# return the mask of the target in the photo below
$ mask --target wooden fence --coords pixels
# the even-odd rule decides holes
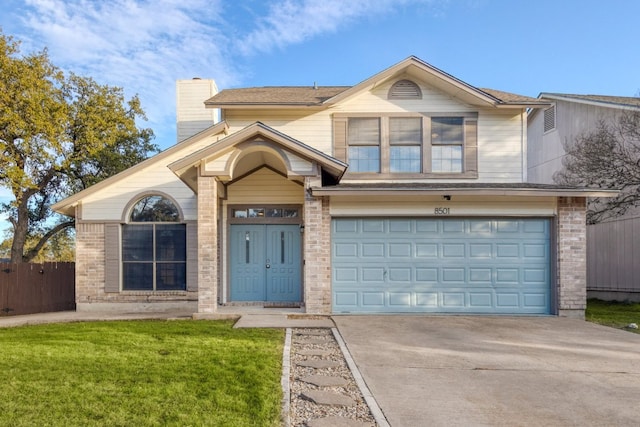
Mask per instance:
[[[640,301],[640,263],[638,257],[640,253],[640,216],[626,216],[609,221],[587,226],[587,289],[589,297],[595,297],[607,300],[621,300]]]
[[[62,262],[60,263],[46,263],[42,264],[26,263],[19,264],[5,263],[0,263],[0,316],[5,316],[62,311],[75,309],[75,264],[71,262]]]

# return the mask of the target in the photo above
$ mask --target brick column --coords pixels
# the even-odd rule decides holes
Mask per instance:
[[[314,198],[305,191],[304,212],[304,255],[305,259],[304,274],[304,298],[307,313],[318,314],[330,314],[332,309],[331,272],[330,220],[329,207],[329,200],[325,197]]]
[[[584,318],[586,306],[586,198],[558,197],[557,260],[557,284],[558,312],[559,316],[569,317]]]
[[[98,223],[84,223],[76,220],[76,248],[75,271],[75,281],[76,303],[80,305],[95,302],[104,295],[105,277],[105,237],[104,224]]]
[[[218,206],[217,183],[214,176],[198,176],[198,194],[197,198],[198,220],[198,313],[207,314],[217,313],[218,270],[218,243],[217,239],[218,233],[217,229],[218,219]]]

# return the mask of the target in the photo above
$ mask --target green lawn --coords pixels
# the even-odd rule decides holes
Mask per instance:
[[[0,329],[0,426],[279,426],[282,393],[280,384],[284,332],[280,330],[250,329],[232,329],[232,322],[179,320],[175,321],[145,321],[95,322],[45,325]]]
[[[607,326],[623,329],[637,333],[640,333],[640,329],[630,329],[625,327],[632,323],[640,324],[640,303],[607,302],[595,299],[589,299],[587,305],[586,316],[586,320]]]

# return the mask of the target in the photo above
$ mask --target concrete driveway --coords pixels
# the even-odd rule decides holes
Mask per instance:
[[[392,427],[447,426],[640,426],[640,335],[595,325],[580,320],[550,317],[523,317],[395,316],[334,316],[334,321],[363,377]]]

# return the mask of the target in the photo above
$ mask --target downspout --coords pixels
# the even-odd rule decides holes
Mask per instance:
[[[521,162],[522,178],[523,182],[527,182],[528,177],[527,176],[527,159],[528,153],[526,137],[525,130],[525,124],[526,126],[525,119],[526,109],[522,109],[520,116],[521,118],[521,145],[522,149]]]

